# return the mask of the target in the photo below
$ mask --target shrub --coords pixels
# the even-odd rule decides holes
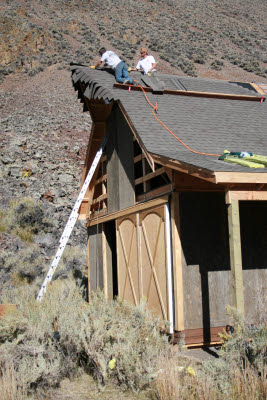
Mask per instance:
[[[73,281],[68,279],[63,281],[57,280],[50,286],[41,303],[36,301],[37,288],[32,284],[27,291],[21,287],[5,293],[5,303],[14,302],[17,307],[16,311],[7,314],[0,319],[0,359],[1,367],[6,368],[11,361],[18,378],[30,391],[38,387],[44,388],[58,384],[64,377],[77,373],[82,366],[91,371],[93,375],[101,385],[105,384],[110,377],[116,380],[119,384],[137,391],[149,384],[157,367],[159,353],[167,346],[166,338],[160,335],[159,328],[159,321],[151,316],[144,303],[137,307],[133,307],[120,301],[106,301],[102,293],[93,294],[89,304],[84,301],[80,290]],[[60,332],[55,335],[55,330]]]
[[[33,199],[27,198],[23,198],[21,199],[10,202],[10,206],[8,212],[1,211],[0,218],[0,229],[3,231],[7,231],[12,233],[18,236],[23,240],[27,242],[33,242],[33,234],[36,234],[40,232],[46,232],[50,230],[52,226],[52,224],[45,216],[44,210],[42,204],[42,203],[34,201]]]
[[[224,340],[224,343],[221,350],[221,357],[227,362],[233,362],[241,369],[249,363],[256,371],[260,372],[267,363],[267,349],[266,345],[267,341],[267,327],[266,320],[257,325],[246,324],[242,316],[234,308],[228,307],[227,311],[234,321],[234,331],[232,335],[225,334],[221,335]]]
[[[182,357],[182,353],[169,351],[162,354],[159,360],[159,369],[156,375],[156,380],[152,383],[153,395],[154,400],[176,400],[205,399],[215,400],[226,399],[224,400],[240,399],[249,400],[251,399],[260,400],[267,397],[267,349],[266,345],[267,341],[267,324],[263,320],[257,325],[253,326],[246,324],[241,315],[234,309],[229,307],[228,311],[234,322],[234,332],[230,335],[225,332],[222,336],[224,343],[217,359],[193,365],[190,359],[186,362]],[[266,307],[266,302],[261,297],[262,307]]]
[[[15,283],[14,280],[18,279],[17,283],[21,283],[24,281],[29,283],[33,282],[36,277],[41,275],[46,267],[46,262],[40,254],[40,249],[37,245],[32,245],[15,253],[13,252],[7,252],[3,254],[2,260],[2,268],[4,268],[6,273],[10,273],[12,277],[13,284]]]

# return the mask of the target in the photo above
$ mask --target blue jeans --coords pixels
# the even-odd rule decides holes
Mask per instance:
[[[122,61],[116,66],[115,71],[115,77],[117,82],[122,83],[123,83],[126,79],[130,81],[129,82],[131,85],[133,82],[133,80],[129,77],[127,67],[127,65]]]

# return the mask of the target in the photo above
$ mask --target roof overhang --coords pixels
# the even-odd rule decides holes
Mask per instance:
[[[149,153],[150,155],[155,162],[162,165],[198,178],[204,180],[217,184],[267,184],[267,172],[218,172],[205,169],[189,164],[177,160],[173,160],[159,155]]]

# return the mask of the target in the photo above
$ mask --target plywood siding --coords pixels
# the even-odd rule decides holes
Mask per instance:
[[[103,259],[102,236],[102,223],[88,228],[89,252],[89,264],[88,268],[89,268],[88,274],[90,277],[90,282],[89,289],[90,293],[91,293],[99,288],[99,289],[103,290],[104,285],[103,282]]]
[[[244,299],[245,313],[246,319],[251,323],[256,323],[261,309],[263,312],[263,297],[267,295],[267,201],[239,201],[240,215],[240,222],[243,270]]]
[[[111,213],[131,206],[135,204],[134,172],[133,151],[133,144],[132,133],[129,127],[125,121],[121,111],[117,108],[112,112],[111,116],[107,119],[106,131],[109,135],[109,140],[107,144],[107,183],[108,205],[108,212]]]
[[[226,304],[232,304],[231,280],[229,259],[228,230],[226,207],[223,194],[215,193],[181,193],[180,199],[181,237],[183,256],[183,276],[185,329],[204,328],[204,333],[209,331],[209,327],[222,326],[228,323],[228,319],[225,314]],[[210,339],[206,336],[205,340]]]

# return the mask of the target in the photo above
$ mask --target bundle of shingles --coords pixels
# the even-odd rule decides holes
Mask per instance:
[[[237,164],[251,168],[267,168],[267,156],[258,155],[248,152],[230,152],[226,150],[225,150],[223,155],[220,156],[219,159],[229,163],[232,163]]]

